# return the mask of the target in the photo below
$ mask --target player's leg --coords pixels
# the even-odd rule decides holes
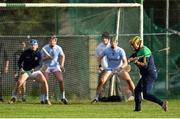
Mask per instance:
[[[26,81],[25,81],[20,88],[21,92],[22,100],[24,103],[26,100],[25,96],[26,88]]]
[[[95,98],[91,103],[97,102],[99,98],[102,88],[106,82],[112,75],[112,71],[104,71],[106,70],[102,71],[100,75],[98,81],[99,79],[96,91],[96,97]]]
[[[14,74],[14,78],[15,84],[13,91],[15,90],[19,76],[19,72],[15,72]],[[22,85],[18,90],[18,97],[21,97],[22,99]]]
[[[124,71],[120,72],[118,76],[120,77],[120,79],[126,80],[128,84],[129,88],[133,94],[134,92],[135,86],[128,72]]]
[[[24,73],[20,75],[17,82],[15,87],[12,93],[12,96],[10,101],[9,102],[9,103],[13,103],[16,102],[17,98],[18,91],[19,89],[28,78],[29,77],[28,73]]]
[[[64,84],[63,75],[61,71],[57,70],[56,70],[53,72],[55,76],[59,83],[60,95],[60,99],[64,104],[68,104],[68,101],[65,96]]]
[[[142,85],[143,82],[141,81],[144,79],[140,79],[136,87],[135,88],[134,92],[135,96],[135,107],[134,111],[141,111],[141,103],[142,99],[141,94],[143,86],[142,88],[143,83]]]
[[[48,104],[51,105],[51,102],[49,101],[49,97],[48,93],[49,89],[47,81],[45,77],[41,71],[35,71],[37,72],[33,72],[31,76],[33,79],[33,76],[36,80],[36,81],[40,82],[41,85],[42,95],[44,95],[44,101],[43,99],[44,103],[44,104]]]
[[[17,93],[19,98],[20,96],[22,100],[24,103],[26,101],[25,96],[26,84],[26,80],[21,87],[20,86]],[[19,77],[17,73],[16,73],[14,77],[15,85],[13,91],[15,90],[17,84],[18,78]]]
[[[45,71],[41,71],[43,74],[47,82],[47,85],[49,80],[49,75],[50,69],[49,68]],[[40,98],[41,102],[40,100],[41,104],[44,104],[45,100],[45,95],[43,93],[43,87],[41,87],[41,93]],[[49,87],[48,88],[49,90]]]
[[[151,75],[147,75],[145,78],[145,80],[143,80],[143,95],[144,99],[151,101],[158,104],[162,107],[164,111],[167,111],[168,109],[167,101],[164,101],[164,102],[160,99],[152,94],[151,93],[151,89],[152,89],[155,77],[154,78],[152,73]]]

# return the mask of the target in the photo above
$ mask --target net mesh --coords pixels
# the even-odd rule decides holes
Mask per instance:
[[[2,11],[0,25],[1,28],[0,33],[1,35],[0,40],[4,45],[8,53],[10,61],[10,67],[9,73],[2,78],[3,84],[3,95],[10,95],[13,87],[13,71],[13,55],[19,48],[19,41],[28,41],[29,37],[38,39],[40,48],[44,45],[48,43],[48,37],[51,32],[56,32],[58,39],[58,44],[62,47],[64,51],[66,56],[66,60],[65,64],[66,72],[62,75],[64,75],[65,85],[66,94],[68,98],[77,98],[88,99],[94,95],[97,83],[96,59],[95,54],[95,50],[97,45],[100,41],[102,32],[107,31],[113,36],[116,31],[116,24],[117,10],[119,9],[113,8],[51,8],[3,8]],[[139,26],[139,8],[121,8],[120,21],[121,24],[119,29],[121,34],[130,34],[128,33],[138,34],[139,29],[138,24]],[[29,80],[27,82],[27,95],[39,95],[39,84],[33,81]],[[58,83],[53,75],[51,75],[51,80],[49,80],[50,90],[50,96],[57,96],[59,92]],[[128,49],[127,40],[130,38],[126,36],[122,36],[120,41],[123,47],[124,48]],[[136,23],[131,20],[136,19]],[[134,14],[133,17],[129,14]]]
[[[29,41],[29,37],[39,39],[39,48],[48,43],[48,37],[50,33],[55,32],[58,38],[58,43],[64,50],[66,57],[65,65],[66,71],[64,74],[65,88],[67,97],[71,99],[75,98],[82,99],[89,99],[95,96],[95,91],[97,84],[97,79],[98,75],[97,70],[97,65],[95,55],[95,49],[97,45],[101,40],[101,36],[102,32],[107,31],[114,37],[116,32],[117,13],[118,9],[116,8],[1,8],[0,31],[0,40],[2,48],[6,50],[8,54],[10,62],[10,65],[8,74],[2,74],[2,91],[4,96],[10,96],[14,85],[14,81],[13,77],[14,73],[13,66],[13,54],[20,49],[19,44],[20,41]],[[165,55],[165,51],[159,52],[155,52],[166,47],[165,34],[161,35],[152,35],[152,33],[164,33],[167,31],[154,25],[150,18],[145,14],[144,19],[144,42],[152,51],[155,57],[155,62],[157,65],[159,77],[153,91],[160,96],[166,96],[165,87],[165,75],[166,71],[165,64],[166,60],[169,60],[169,67],[170,75],[169,84],[170,88],[169,91],[171,95],[176,95],[177,97],[179,86],[178,80],[179,76],[179,60],[178,49],[179,36],[175,34],[170,35],[170,46],[169,55],[170,59],[166,59]],[[132,36],[140,34],[139,30],[140,18],[139,20],[140,12],[139,8],[120,8],[120,16],[119,39],[119,46],[125,49],[127,56],[129,56],[132,52],[128,42]],[[27,80],[27,88],[26,95],[35,96],[39,95],[39,84],[31,80]],[[58,83],[52,74],[49,81],[50,91],[50,96],[57,98],[59,93]],[[136,68],[132,63],[132,70],[130,74],[136,85],[139,78],[137,66]],[[1,69],[3,66],[3,55],[1,52]],[[178,26],[173,27],[178,30]]]

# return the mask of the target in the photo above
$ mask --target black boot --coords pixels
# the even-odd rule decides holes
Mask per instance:
[[[141,104],[140,103],[136,103],[135,106],[135,110],[133,111],[137,112],[140,112],[141,110]]]

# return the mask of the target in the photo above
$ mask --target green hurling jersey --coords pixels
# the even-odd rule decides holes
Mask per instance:
[[[137,57],[143,56],[148,57],[152,56],[151,55],[151,51],[148,47],[144,46],[137,52]]]

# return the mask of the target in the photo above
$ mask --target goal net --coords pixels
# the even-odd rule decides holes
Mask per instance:
[[[9,4],[1,3],[0,6],[1,17],[0,24],[0,43],[4,48],[6,50],[9,57],[10,65],[8,74],[1,73],[2,89],[3,96],[10,96],[15,83],[13,78],[15,70],[17,70],[17,66],[14,60],[14,53],[18,50],[20,50],[20,42],[24,41],[28,43],[31,38],[36,38],[39,42],[39,48],[48,43],[48,39],[49,35],[53,32],[57,35],[58,39],[58,44],[62,47],[64,52],[66,56],[65,66],[66,72],[63,74],[64,78],[66,95],[68,99],[89,99],[95,96],[95,92],[98,80],[97,64],[95,54],[95,50],[97,45],[101,40],[101,34],[105,31],[109,32],[111,36],[116,36],[119,40],[119,46],[125,49],[127,56],[129,56],[132,52],[128,42],[131,37],[135,35],[143,36],[143,30],[142,5],[135,3],[136,4],[129,3],[125,4],[121,3],[111,4],[100,4],[102,3],[94,4],[48,4],[37,4],[33,3],[21,4]],[[26,95],[31,96],[38,96],[40,91],[39,90],[39,84],[31,80],[27,80],[27,88]],[[50,75],[51,79],[49,80],[50,94],[51,97],[58,97],[59,91],[58,83],[53,75]],[[4,60],[1,58],[0,63],[1,69],[3,69]],[[131,72],[132,77],[136,77],[137,72],[135,70]]]

